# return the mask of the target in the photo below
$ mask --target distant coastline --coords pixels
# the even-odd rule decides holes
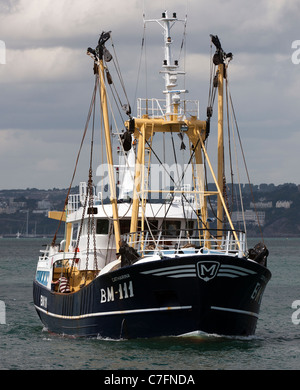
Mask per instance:
[[[300,185],[292,183],[285,183],[280,185],[268,184],[263,183],[259,185],[251,185],[245,184],[241,186],[243,197],[243,206],[246,214],[247,237],[259,237],[262,231],[264,237],[300,237]],[[47,217],[49,210],[62,210],[68,189],[60,189],[56,188],[45,190],[33,188],[26,189],[10,189],[0,190],[0,237],[34,237],[52,237],[58,226],[58,222]],[[237,223],[242,223],[240,214],[235,207],[235,195],[239,189],[236,185],[227,184],[226,194],[231,214]],[[209,214],[213,218],[215,205],[212,200]],[[260,218],[260,227],[254,220],[254,216],[258,214]],[[70,193],[78,193],[78,187],[73,187]],[[208,184],[208,190],[214,190],[214,184]],[[58,234],[63,237],[63,227]]]

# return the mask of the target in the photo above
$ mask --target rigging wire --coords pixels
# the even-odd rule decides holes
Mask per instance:
[[[183,51],[183,70],[185,73],[186,67],[186,42],[187,36],[186,32],[187,28],[187,14],[186,14],[184,22],[184,26],[182,40],[178,57],[178,62],[180,62],[181,57]],[[185,84],[185,74],[184,76],[184,82]],[[184,89],[185,89],[185,85],[184,84]]]
[[[232,163],[231,146],[230,128],[229,121],[229,107],[228,90],[228,86],[227,69],[228,69],[226,66],[226,70],[225,74],[226,74],[225,80],[226,100],[226,105],[227,121],[228,139],[228,143],[229,159],[230,165],[231,185],[231,203],[233,206],[233,177],[234,179],[233,167]]]
[[[129,104],[124,84],[118,65],[118,61],[115,61],[114,63],[123,89],[129,106]],[[149,143],[147,139],[146,142],[148,146],[153,153],[155,155],[159,162],[163,167],[168,175],[172,181],[176,185],[175,181],[174,180],[166,170],[165,166],[162,163],[160,159]],[[118,130],[115,119],[112,109],[111,110],[113,117],[117,130],[117,136],[118,134],[120,144],[124,153],[123,145],[121,141],[120,134]],[[119,100],[119,104],[122,105],[119,97],[119,95],[117,100],[115,96],[114,97],[116,104],[118,99]],[[182,198],[186,198],[184,199],[189,203],[184,194],[182,194]],[[125,153],[125,160],[128,166],[128,161]],[[199,219],[199,217],[198,213],[194,210],[194,211],[198,217]],[[145,215],[145,219],[148,225],[148,221]],[[109,99],[108,100],[111,108],[111,103]],[[185,172],[184,172],[182,176],[182,180],[183,179]],[[189,163],[191,162],[192,156],[191,157]],[[144,39],[143,41],[143,46],[144,44]],[[145,210],[142,211],[145,213]],[[202,220],[203,225],[205,225],[203,222]],[[115,49],[114,47],[114,51],[115,53]],[[104,83],[103,79],[102,82]]]
[[[261,236],[263,242],[264,244],[264,241],[262,229],[259,219],[255,201],[249,173],[245,157],[244,150],[241,139],[238,125],[232,100],[231,93],[229,93],[229,97],[235,125],[238,137],[240,147],[242,156],[248,181],[248,182],[250,189],[255,211],[258,224]]]
[[[121,135],[118,129],[118,128],[114,114],[112,109],[111,102],[107,93],[107,100],[109,104],[110,109],[115,126],[117,130],[117,134],[121,148],[124,154],[125,160],[127,167],[129,167],[129,165],[126,153],[125,152],[123,144],[121,140]],[[146,211],[143,205],[141,205],[141,209],[142,211],[150,233],[152,236],[152,238],[154,241],[154,237],[150,228],[149,222],[147,217],[146,216]],[[104,81],[102,78],[102,73],[101,75],[101,83],[103,83],[103,86],[106,91],[107,91],[107,89]],[[125,215],[127,214],[131,205],[132,204],[130,204],[127,211],[126,211]],[[136,191],[135,181],[133,181],[135,189]],[[139,196],[139,201],[141,201],[140,194]],[[132,180],[134,179],[131,176]]]
[[[171,180],[174,184],[176,187],[176,183],[171,175],[170,175],[165,166],[165,164],[163,164],[159,157],[153,149],[152,147],[146,139],[145,141],[153,154],[154,154],[157,159],[159,163],[167,174]],[[182,195],[182,196],[184,199],[190,206],[192,210],[195,214],[197,218],[203,225],[205,229],[208,229],[208,227],[206,223],[204,222],[191,203],[187,198],[183,192]],[[172,198],[167,211],[166,212],[167,214],[173,202],[174,198],[173,196]],[[194,146],[194,150],[195,150],[198,145],[200,141],[200,138],[199,138],[195,147]],[[192,159],[192,157],[191,155],[189,162],[187,163],[190,164]],[[140,129],[138,129],[139,133],[142,134],[140,131]],[[194,151],[193,150],[192,156],[194,154]],[[211,233],[212,238],[214,238],[212,234]],[[185,169],[184,174],[186,171]]]
[[[183,181],[183,175],[180,181],[178,166],[177,157],[175,147],[173,136],[173,132],[171,132],[172,145],[173,149],[174,158],[177,172],[178,182],[178,187]],[[184,216],[185,224],[187,221],[185,209],[183,198],[181,195],[181,199],[182,207]]]
[[[112,108],[111,102],[108,93],[107,95],[107,99],[110,109],[112,116],[113,121],[116,129],[119,142],[125,158],[125,162],[128,168],[129,168],[129,165],[126,153],[125,153],[123,145],[121,138],[121,134],[119,131],[115,116],[113,111]],[[100,83],[102,83],[105,90],[107,91],[106,85],[103,79],[102,78],[102,73],[100,76],[99,89],[99,93],[101,97],[100,87]],[[106,216],[109,220],[113,220],[113,218],[108,215],[105,210],[105,208],[103,203],[103,199],[101,196],[101,202],[103,211],[104,211]],[[127,214],[131,206],[131,203],[130,203],[128,208],[124,215],[121,218],[125,217]],[[101,127],[102,125],[102,120],[101,122]],[[101,112],[102,112],[101,108],[100,111]]]
[[[114,122],[115,125],[117,130],[117,134],[119,139],[120,144],[124,154],[126,163],[129,168],[129,165],[127,157],[124,150],[123,144],[121,141],[120,133],[115,119],[111,105],[111,103],[108,96],[108,100],[110,107],[110,108]],[[172,177],[170,175],[166,169],[165,165],[163,164],[157,154],[152,147],[152,145],[147,141],[149,140],[145,140],[148,146],[151,151],[155,156],[159,162],[163,167],[165,171],[175,185],[176,185],[176,183]],[[150,232],[152,232],[151,231],[147,217],[146,217],[144,208],[142,205],[142,211]],[[190,203],[186,198],[184,194],[182,194],[182,195],[188,203]],[[192,209],[198,217],[199,218],[198,214],[197,214],[196,210]],[[106,89],[106,87],[104,81],[105,80],[100,81],[103,82]],[[205,225],[203,221],[200,222],[202,222],[204,226]],[[140,129],[139,131],[140,135],[141,135]],[[168,206],[170,207],[172,203],[173,202]],[[127,214],[128,210],[126,213]]]
[[[92,96],[89,109],[84,131],[80,145],[75,163],[75,165],[73,173],[69,187],[67,193],[64,204],[63,211],[62,211],[60,220],[52,241],[51,246],[55,246],[56,238],[57,238],[57,234],[61,225],[63,217],[63,214],[66,209],[68,202],[69,195],[72,187],[75,176],[77,169],[79,159],[84,142],[86,135],[90,119],[93,109],[94,102],[97,88],[97,77],[95,77],[95,82]]]
[[[88,183],[88,187],[86,192],[85,197],[80,225],[77,237],[75,249],[71,267],[70,274],[72,274],[76,258],[77,253],[79,249],[79,244],[82,232],[83,225],[86,209],[88,204],[90,210],[88,212],[88,223],[87,240],[86,261],[85,284],[87,277],[88,270],[89,252],[89,247],[90,231],[92,230],[94,249],[94,266],[95,270],[98,270],[97,257],[96,249],[95,226],[94,212],[93,201],[94,196],[93,191],[92,170],[93,158],[94,134],[95,114],[96,93],[97,91],[98,77],[96,74],[95,79],[95,85],[91,105],[91,109],[86,125],[86,130],[89,124],[92,112],[93,112],[92,132],[90,152],[90,161]]]
[[[235,154],[236,164],[237,174],[239,189],[239,193],[241,205],[243,220],[244,229],[245,233],[247,232],[246,227],[245,217],[243,201],[242,194],[241,184],[240,177],[238,160],[237,151],[237,144],[236,146],[234,127],[232,123],[232,131],[234,148]],[[231,121],[232,119],[232,109],[231,111]]]
[[[137,97],[137,93],[139,82],[140,75],[141,69],[142,60],[143,56],[143,52],[145,44],[146,32],[146,23],[144,23],[142,40],[141,45],[140,56],[138,68],[136,84],[134,98],[134,100],[132,101],[136,102]],[[145,17],[145,14],[143,14],[143,17]]]
[[[114,56],[112,56],[113,63],[114,63],[120,80],[122,88],[126,98],[128,104],[129,104],[129,100],[127,94],[124,81],[122,75],[118,59],[117,54],[116,52],[114,43],[112,38],[112,34],[110,32],[110,37],[114,53]]]

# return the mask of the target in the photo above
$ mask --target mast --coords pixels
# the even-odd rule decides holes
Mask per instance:
[[[224,193],[223,183],[224,173],[224,146],[223,123],[223,89],[224,67],[224,63],[218,64],[218,175],[217,179],[219,188],[222,194]],[[224,212],[220,194],[218,194],[217,201],[217,229],[219,230],[223,229],[223,224]],[[219,234],[222,236],[222,233]]]
[[[176,13],[173,13],[172,17],[168,17],[167,12],[164,12],[161,19],[157,22],[163,27],[164,31],[164,44],[165,58],[163,62],[163,69],[165,70],[160,73],[165,73],[165,87],[164,94],[166,94],[166,116],[172,115],[173,111],[177,114],[178,103],[180,99],[179,93],[189,92],[185,90],[179,90],[175,91],[172,89],[176,86],[177,78],[177,74],[184,74],[184,72],[177,72],[178,65],[178,61],[175,60],[173,65],[172,63],[172,59],[171,44],[172,46],[171,29],[177,20],[178,21]],[[172,109],[172,105],[174,106],[174,110]]]
[[[104,82],[104,68],[103,59],[100,59],[98,70],[99,74],[100,92],[101,98],[101,102],[103,117],[105,133],[105,140],[107,160],[109,173],[110,191],[110,200],[112,205],[113,219],[116,249],[117,253],[119,250],[119,245],[121,237],[120,234],[120,227],[118,213],[117,203],[116,186],[114,177],[113,164],[112,148],[110,135],[109,118],[108,114],[107,103],[106,88]]]
[[[228,211],[225,203],[224,196],[224,145],[223,122],[223,82],[226,77],[226,72],[225,61],[229,62],[233,57],[232,53],[225,53],[222,48],[218,36],[211,35],[211,39],[216,48],[216,51],[213,57],[213,61],[214,65],[218,66],[218,70],[217,74],[218,78],[218,176],[215,181],[217,188],[218,192],[217,201],[217,229],[223,229],[224,221],[224,211],[226,215],[234,236],[239,247],[240,247],[240,243],[233,225]],[[222,232],[217,234],[218,237],[222,236]],[[204,145],[203,146],[204,153],[206,153]],[[209,165],[210,163],[208,159]]]
[[[174,60],[174,62],[172,65],[172,52],[171,47],[173,42],[171,36],[171,30],[174,24],[179,21],[185,23],[186,20],[177,18],[177,14],[173,11],[172,16],[169,17],[167,11],[164,11],[160,19],[153,19],[144,21],[144,23],[149,22],[157,22],[163,28],[164,32],[164,51],[163,70],[159,72],[164,75],[165,83],[165,89],[163,92],[166,96],[166,117],[171,119],[170,115],[173,113],[177,114],[177,110],[180,99],[180,94],[189,92],[186,90],[173,90],[177,85],[177,75],[183,75],[186,73],[183,71],[179,71],[178,60]],[[174,108],[173,110],[172,105]]]
[[[104,72],[105,68],[104,61],[108,62],[113,58],[105,46],[105,42],[110,38],[110,32],[102,32],[98,42],[98,45],[95,50],[88,48],[86,53],[93,56],[99,78],[100,92],[100,97],[103,116],[104,127],[105,133],[105,140],[107,160],[109,174],[110,192],[110,200],[112,205],[112,209],[114,230],[116,249],[117,253],[119,251],[120,239],[121,239],[120,232],[120,228],[117,204],[116,187],[114,176],[112,146],[111,141],[108,111],[107,102],[107,98],[105,82],[105,76]]]
[[[225,61],[228,57],[229,61],[232,59],[232,53],[226,54],[223,50],[218,36],[210,35],[212,42],[216,47],[216,51],[213,57],[213,61],[214,65],[218,66],[217,74],[218,86],[218,162],[217,160],[218,165],[217,186],[218,187],[217,206],[217,229],[223,229],[224,221],[223,195],[224,191],[224,146],[223,123],[223,83],[225,75]],[[222,236],[222,233],[219,234]]]
[[[165,112],[159,116],[149,115],[149,111],[144,115],[134,119],[133,135],[138,142],[138,146],[136,162],[135,181],[130,232],[133,246],[135,239],[134,233],[137,232],[140,203],[142,204],[142,220],[145,210],[144,193],[146,193],[144,180],[145,146],[147,140],[157,132],[185,134],[189,139],[191,145],[190,149],[191,155],[195,160],[196,168],[193,172],[195,178],[194,183],[194,193],[197,199],[196,203],[199,232],[203,231],[202,236],[206,246],[210,245],[210,237],[206,196],[217,195],[218,204],[217,213],[218,218],[217,229],[223,229],[224,212],[225,212],[237,243],[238,239],[228,212],[223,195],[224,161],[223,120],[223,80],[226,69],[224,61],[233,54],[227,54],[222,50],[220,42],[217,36],[212,36],[213,41],[217,48],[214,58],[214,63],[219,66],[218,75],[218,171],[216,176],[209,161],[204,143],[209,133],[208,121],[199,120],[197,115],[191,114],[188,120],[185,111],[180,107],[181,101],[180,94],[189,91],[177,89],[177,75],[185,73],[178,71],[178,62],[171,63],[171,48],[172,40],[170,36],[170,31],[174,23],[179,20],[174,12],[170,18],[165,11],[160,19],[148,20],[143,22],[157,22],[164,30],[164,53],[163,68],[161,72],[164,76],[166,89],[162,92],[166,95],[165,104]],[[204,191],[204,179],[201,173],[201,167],[203,167],[203,157],[204,153],[216,185],[218,191]],[[129,130],[131,125],[128,120],[125,124]]]
[[[199,142],[199,136],[204,141],[207,136],[207,123],[198,119],[197,115],[193,115],[187,120],[185,114],[180,108],[180,94],[189,92],[177,88],[177,75],[186,73],[178,70],[179,65],[176,59],[172,65],[172,57],[171,46],[173,42],[171,36],[171,30],[173,26],[177,21],[186,22],[186,20],[178,19],[175,12],[170,18],[167,13],[163,11],[161,19],[146,20],[143,22],[156,22],[164,29],[164,57],[161,74],[163,74],[165,82],[165,88],[163,92],[165,96],[165,110],[164,115],[156,117],[147,115],[134,119],[134,136],[138,141],[138,148],[136,161],[135,182],[132,210],[132,214],[130,230],[131,234],[136,232],[138,224],[140,201],[140,197],[148,191],[144,189],[145,185],[143,178],[145,159],[145,144],[149,138],[153,136],[155,132],[172,133],[185,133],[189,138],[193,146],[191,153],[195,154],[196,163],[197,167],[203,164],[201,149],[201,145]],[[206,219],[207,215],[205,208],[206,202],[201,202],[202,221],[205,227],[207,223]],[[198,193],[202,190],[201,176],[198,171],[196,173],[197,177]],[[125,126],[129,129],[130,123],[126,122]],[[145,209],[143,207],[142,216]],[[134,240],[134,235],[130,235]],[[144,206],[146,202],[142,202]]]
[[[130,233],[134,233],[137,231],[139,211],[140,194],[143,194],[143,177],[142,170],[144,170],[145,154],[145,143],[148,138],[146,135],[146,124],[141,124],[141,128],[139,133],[135,135],[138,140],[138,148],[136,162],[135,167],[134,184],[135,184],[133,192],[132,214],[131,221],[130,229]],[[132,234],[131,238],[134,243],[135,240],[135,236]]]

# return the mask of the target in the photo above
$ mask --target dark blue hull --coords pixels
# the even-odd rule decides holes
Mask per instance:
[[[55,333],[78,336],[111,338],[115,339],[124,338],[152,337],[178,335],[196,331],[226,335],[251,335],[255,332],[262,295],[271,275],[270,271],[260,264],[242,259],[221,255],[197,256],[165,259],[132,265],[100,276],[78,292],[66,294],[52,292],[34,280],[34,304],[42,322],[48,330]]]

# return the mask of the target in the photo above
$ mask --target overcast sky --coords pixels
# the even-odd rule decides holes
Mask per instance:
[[[65,188],[69,185],[90,102],[94,79],[91,60],[86,54],[87,46],[96,47],[100,32],[111,30],[123,77],[132,107],[137,106],[134,102],[143,30],[142,16],[144,11],[147,19],[157,18],[166,9],[184,18],[187,13],[186,86],[191,92],[191,98],[200,99],[200,114],[205,120],[208,94],[210,41],[209,34],[217,34],[226,52],[232,51],[234,57],[230,65],[230,85],[251,180],[254,184],[293,182],[300,185],[300,64],[292,63],[292,42],[300,39],[299,19],[300,13],[300,0],[144,0],[0,0],[0,39],[6,46],[6,64],[0,64],[0,189],[23,188]],[[158,73],[163,57],[160,26],[151,26],[147,30],[148,81],[149,89],[157,97],[163,87]],[[216,135],[217,128],[211,128],[212,138]],[[158,46],[152,49],[151,39]],[[180,30],[177,38],[183,39]]]

